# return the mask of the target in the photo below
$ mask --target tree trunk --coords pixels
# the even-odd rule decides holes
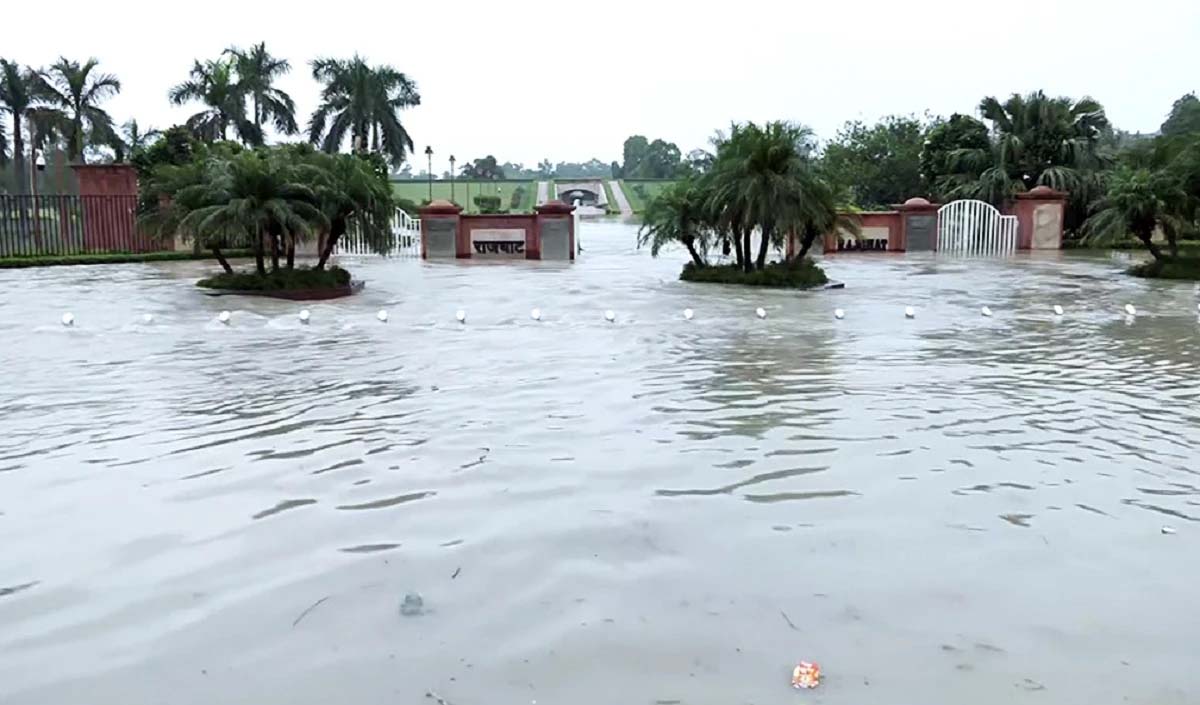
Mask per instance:
[[[796,264],[802,262],[807,255],[816,239],[817,235],[817,230],[810,226],[806,226],[802,237],[801,248],[795,259]]]
[[[327,262],[330,257],[339,237],[345,229],[343,223],[341,227],[335,222],[329,233],[327,234],[325,244],[315,268],[318,270],[323,270]]]
[[[275,234],[270,234],[270,240],[272,267],[272,272],[278,272],[280,267],[281,244],[279,235]]]
[[[743,248],[742,246],[743,262],[743,268],[746,273],[753,272],[754,263],[751,257],[751,243],[752,229],[747,227],[742,234]]]
[[[1138,232],[1137,236],[1147,248],[1157,262],[1161,262],[1165,259],[1161,250],[1153,241],[1153,230],[1146,232]]]
[[[766,259],[771,238],[771,230],[768,228],[763,228],[761,235],[761,239],[758,252],[756,259],[756,267],[760,270],[764,269],[766,265]]]
[[[256,264],[256,272],[261,276],[266,276],[265,259],[265,255],[264,238],[260,232],[254,239],[255,241],[254,245]]]
[[[739,269],[743,267],[743,257],[742,240],[740,232],[735,227],[730,234],[734,250],[736,264]]]
[[[372,151],[379,151],[379,146],[378,123],[373,123],[371,127],[371,147]]]
[[[28,185],[28,178],[25,172],[24,143],[20,115],[14,115],[13,126],[13,152],[14,170],[16,178],[16,194],[21,195],[27,193]]]
[[[218,247],[214,246],[211,250],[214,256],[227,274],[233,274],[233,269]]]
[[[697,268],[701,268],[707,266],[703,258],[695,247],[695,238],[690,236],[683,238],[683,243],[687,249],[692,258],[693,262]]]
[[[293,270],[295,262],[295,250],[296,248],[295,237],[293,233],[289,233],[287,237],[286,266],[288,270]]]

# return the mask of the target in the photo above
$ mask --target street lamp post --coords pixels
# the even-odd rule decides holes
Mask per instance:
[[[449,156],[450,168],[451,192],[451,201],[456,203],[455,198],[455,167],[456,159],[454,155]]]
[[[429,197],[429,201],[433,202],[433,184],[432,161],[433,150],[431,146],[427,146],[425,152],[428,162],[428,177]]]

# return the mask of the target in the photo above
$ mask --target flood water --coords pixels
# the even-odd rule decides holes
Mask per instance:
[[[210,264],[117,265],[0,272],[0,702],[9,705],[432,703],[428,691],[454,705],[561,703],[566,705],[748,703],[1195,703],[1200,700],[1196,637],[1200,630],[1200,327],[1195,286],[1123,278],[1120,260],[1072,255],[995,261],[883,255],[831,256],[824,265],[845,291],[759,291],[678,283],[679,253],[652,260],[626,224],[587,223],[577,264],[438,264],[370,258],[349,264],[369,285],[357,298],[313,305],[311,326],[297,322],[298,303],[203,297],[191,284]],[[826,676],[819,691],[797,694],[788,684],[796,660],[819,661]],[[235,310],[229,327],[215,321],[222,307]],[[78,319],[72,330],[57,322],[67,309]]]

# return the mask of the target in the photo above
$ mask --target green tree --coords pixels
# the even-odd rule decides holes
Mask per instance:
[[[1171,246],[1171,256],[1178,256],[1176,235],[1182,224],[1180,216],[1188,197],[1176,175],[1167,170],[1154,171],[1144,168],[1134,168],[1122,165],[1108,176],[1105,195],[1093,204],[1091,217],[1087,221],[1084,228],[1087,239],[1097,244],[1105,244],[1120,240],[1132,234],[1141,242],[1159,263],[1166,257],[1153,240],[1155,229],[1161,227]]]
[[[313,78],[323,84],[320,104],[309,120],[308,133],[310,141],[328,153],[336,153],[349,137],[354,152],[370,150],[385,154],[393,166],[399,166],[413,148],[413,141],[398,117],[400,110],[421,104],[416,84],[405,75],[388,65],[370,66],[358,55],[348,60],[321,58],[311,62]]]
[[[241,87],[238,83],[233,62],[228,60],[195,61],[188,80],[171,88],[168,95],[172,104],[181,105],[191,102],[199,102],[204,106],[202,110],[189,117],[185,124],[196,138],[205,142],[228,139],[229,129],[233,128],[234,132],[243,143],[253,145],[262,143],[261,132],[254,122],[247,118],[245,110],[245,96]]]
[[[257,133],[261,141],[264,125],[270,124],[276,131],[285,135],[293,135],[299,132],[295,116],[295,104],[289,94],[274,86],[275,80],[291,71],[291,64],[286,60],[273,57],[265,46],[265,42],[260,42],[246,50],[231,46],[226,52],[233,59],[238,91],[250,102],[250,119],[257,129]]]
[[[340,239],[351,232],[374,251],[381,254],[389,252],[394,245],[392,222],[395,217],[397,205],[385,169],[382,174],[373,162],[372,155],[329,154],[297,148],[299,158],[311,167],[305,172],[307,182],[317,196],[319,207],[328,225],[323,229],[324,239],[316,269],[324,269]]]
[[[853,203],[864,208],[887,207],[918,195],[922,195],[926,192],[920,171],[920,161],[926,128],[916,118],[905,116],[889,116],[872,126],[859,121],[847,122],[824,151],[821,166],[823,174],[833,184],[850,192]]]
[[[946,199],[945,186],[952,188],[960,181],[972,181],[978,178],[982,170],[956,169],[957,155],[962,150],[974,152],[991,150],[991,143],[986,125],[972,117],[955,113],[947,121],[935,123],[929,130],[920,155],[920,170],[926,190],[939,199]]]
[[[461,167],[461,177],[466,179],[487,180],[499,180],[505,178],[505,171],[497,162],[496,157],[489,155],[483,158],[478,158],[467,164]]]
[[[639,173],[639,168],[649,148],[649,142],[646,137],[639,135],[633,135],[626,139],[623,146],[623,158],[621,174],[625,178],[632,178]]]
[[[115,75],[98,72],[99,63],[94,57],[81,64],[61,57],[43,73],[49,90],[44,97],[48,103],[64,115],[61,132],[66,143],[66,151],[69,159],[85,161],[85,147],[115,146],[119,139],[110,116],[99,104],[120,92],[121,84]]]
[[[699,184],[686,178],[665,189],[649,202],[643,216],[643,224],[638,231],[638,247],[650,246],[652,256],[657,256],[663,246],[673,243],[679,243],[685,246],[696,267],[707,266],[707,255],[710,245],[706,203],[708,196]]]
[[[0,58],[0,118],[6,113],[11,117],[12,129],[11,146],[6,150],[0,150],[0,161],[13,159],[17,193],[24,193],[28,187],[28,175],[25,168],[26,156],[44,147],[47,142],[59,134],[63,121],[62,113],[48,104],[52,89],[40,72]]]
[[[1166,137],[1175,137],[1200,133],[1200,101],[1194,93],[1188,93],[1175,101],[1168,117],[1161,127],[1159,132]]]
[[[161,135],[161,131],[154,129],[142,130],[136,120],[132,119],[122,125],[121,133],[113,145],[114,153],[114,162],[123,163],[133,155],[145,150],[151,143]]]
[[[1072,193],[1073,197],[1086,204],[1097,182],[1092,178],[1105,164],[1105,156],[1096,148],[1109,125],[1102,106],[1090,98],[1073,101],[1066,97],[1051,98],[1039,91],[1025,96],[1014,94],[1002,103],[994,97],[985,98],[979,106],[983,117],[992,123],[993,140],[990,148],[959,149],[951,157],[951,169],[954,173],[944,179],[943,189],[951,197],[977,198],[999,206],[1019,193],[1040,184]]]

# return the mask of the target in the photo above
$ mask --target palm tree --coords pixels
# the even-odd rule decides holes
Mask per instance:
[[[313,79],[323,83],[321,103],[310,119],[308,129],[310,141],[326,152],[336,153],[349,136],[354,151],[370,150],[384,153],[394,166],[399,166],[413,147],[413,141],[399,120],[398,111],[421,103],[416,84],[404,74],[387,65],[371,67],[358,55],[348,60],[320,58],[311,63]]]
[[[136,119],[131,119],[122,125],[120,134],[112,146],[115,151],[115,163],[124,163],[128,157],[144,149],[162,134],[162,131],[153,128],[142,131]]]
[[[1093,177],[1109,160],[1099,149],[1100,141],[1109,126],[1103,107],[1096,101],[1086,97],[1076,102],[1064,97],[1050,98],[1041,90],[1025,96],[1014,94],[1002,103],[995,97],[986,97],[979,106],[981,115],[992,124],[992,145],[988,148],[972,148],[955,150],[948,159],[952,173],[944,177],[938,186],[951,197],[981,199],[1000,206],[1015,195],[1040,185],[1070,192],[1085,204],[1099,184]]]
[[[187,119],[186,125],[198,139],[207,142],[228,139],[228,128],[233,128],[239,139],[246,144],[262,144],[261,130],[245,115],[245,96],[237,81],[233,61],[218,60],[205,62],[195,61],[188,80],[171,88],[167,96],[174,105],[181,105],[194,101],[202,103],[205,107]]]
[[[723,213],[723,218],[742,239],[743,264],[746,272],[764,268],[769,246],[790,232],[802,230],[811,223],[813,216],[808,210],[808,199],[818,181],[808,155],[812,132],[801,126],[784,122],[771,122],[761,127],[753,123],[737,127],[719,149],[713,175],[713,186],[710,205],[714,212]],[[750,259],[750,236],[756,228],[761,236],[757,257]]]
[[[297,159],[309,167],[304,172],[305,181],[316,194],[320,208],[328,224],[316,268],[323,270],[340,238],[352,232],[376,252],[387,253],[394,245],[392,223],[396,209],[392,189],[386,178],[375,172],[368,161],[359,155],[334,155],[311,151],[310,147],[293,147]]]
[[[97,72],[99,61],[92,57],[82,64],[62,57],[42,73],[49,88],[46,99],[49,104],[63,113],[62,134],[66,142],[67,158],[84,162],[86,147],[112,145],[118,140],[111,116],[100,106],[101,102],[119,93],[122,85],[115,75]]]
[[[1186,206],[1187,196],[1176,175],[1166,170],[1154,170],[1121,166],[1109,174],[1106,193],[1092,207],[1092,214],[1086,222],[1084,229],[1088,240],[1097,244],[1110,243],[1124,238],[1131,233],[1139,239],[1159,264],[1164,261],[1165,255],[1153,240],[1155,229],[1161,226],[1171,245],[1172,257],[1177,256],[1176,235],[1183,224],[1181,216]]]
[[[239,92],[251,102],[251,119],[261,138],[264,124],[269,123],[279,132],[286,135],[296,134],[299,130],[295,117],[295,103],[287,93],[273,86],[277,78],[290,72],[291,66],[287,60],[274,57],[267,50],[263,41],[247,50],[231,47],[225,51],[233,58]]]
[[[710,246],[709,232],[706,222],[706,202],[707,196],[696,182],[685,179],[659,193],[647,206],[643,216],[643,223],[638,234],[638,247],[650,245],[652,256],[657,256],[663,246],[676,242],[684,245],[692,259],[694,266],[701,267],[707,266],[706,254]]]
[[[0,59],[0,116],[7,114],[11,117],[12,129],[11,147],[6,139],[4,148],[0,148],[0,162],[6,161],[9,157],[13,158],[18,193],[23,193],[28,186],[25,164],[27,128],[33,135],[31,149],[37,149],[55,130],[60,116],[54,111],[46,108],[44,102],[50,90],[44,78],[39,72],[4,59]]]

